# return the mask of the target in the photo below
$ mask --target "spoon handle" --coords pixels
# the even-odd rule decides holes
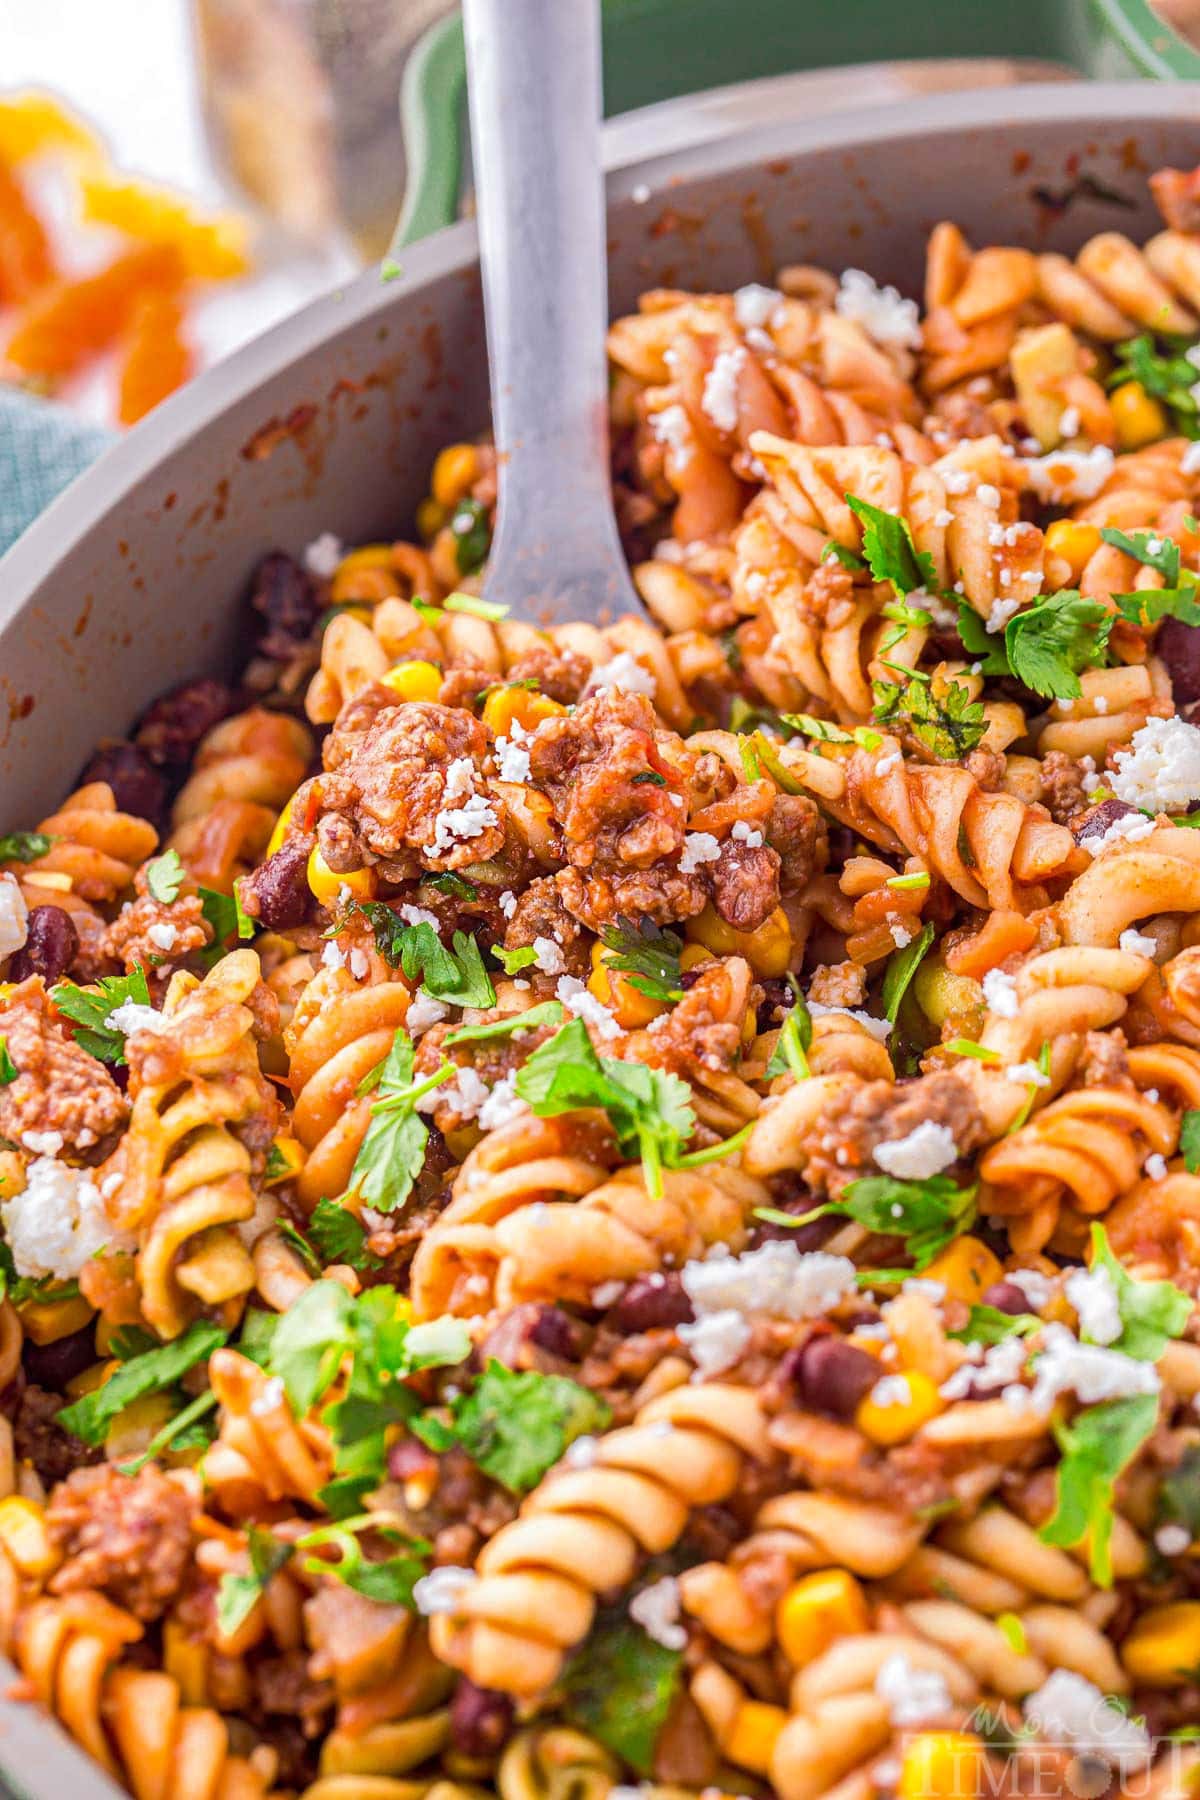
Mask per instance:
[[[600,154],[601,66],[599,0],[464,0],[473,147],[496,443],[500,454],[499,514],[485,591],[491,599],[561,617],[582,616],[629,604],[632,596],[612,512],[608,449],[606,222]]]

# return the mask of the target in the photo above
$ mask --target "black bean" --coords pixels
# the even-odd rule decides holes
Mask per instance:
[[[981,1303],[1004,1313],[1014,1316],[1029,1313],[1032,1309],[1026,1295],[1016,1283],[1008,1280],[999,1280],[983,1292]]]
[[[1173,697],[1177,707],[1190,705],[1200,699],[1200,626],[1188,625],[1175,618],[1167,618],[1161,624],[1154,640],[1154,648],[1165,664],[1171,677]]]
[[[23,1366],[28,1379],[37,1386],[61,1392],[71,1380],[96,1361],[94,1325],[90,1323],[78,1331],[42,1346],[26,1338],[22,1351]]]
[[[625,1292],[606,1315],[605,1323],[624,1333],[636,1333],[693,1322],[694,1318],[692,1304],[677,1272],[665,1272],[638,1277],[630,1283]]]
[[[132,743],[114,740],[102,742],[79,775],[79,786],[94,782],[105,782],[111,788],[118,810],[145,819],[158,826],[163,822],[167,798],[167,783],[162,774],[152,767],[144,754]]]
[[[514,1702],[507,1694],[478,1686],[464,1676],[457,1686],[450,1706],[450,1731],[454,1747],[461,1756],[480,1759],[493,1758],[503,1745],[511,1729],[514,1717]]]
[[[17,983],[39,974],[47,986],[59,981],[69,970],[79,950],[79,940],[76,928],[68,913],[57,905],[48,904],[33,907],[28,914],[26,944],[14,957],[9,969],[9,979]]]
[[[135,737],[136,744],[154,765],[180,768],[187,765],[200,742],[211,728],[236,709],[235,695],[225,684],[212,678],[200,678],[180,685],[155,701],[140,722]]]
[[[1112,825],[1122,818],[1138,815],[1138,808],[1114,798],[1105,800],[1095,807],[1083,820],[1072,827],[1074,836],[1077,843],[1103,836]]]
[[[250,599],[251,608],[262,616],[265,626],[256,646],[260,654],[282,660],[291,656],[298,645],[308,638],[316,621],[318,606],[314,583],[305,570],[290,556],[277,551],[266,556],[255,571]]]
[[[241,887],[242,900],[246,911],[268,929],[283,930],[303,923],[311,907],[313,898],[307,881],[308,843],[300,838],[286,843],[246,878]]]
[[[798,1383],[802,1403],[811,1409],[844,1419],[852,1416],[860,1402],[878,1379],[879,1363],[868,1353],[831,1334],[823,1333],[812,1338],[802,1347]]]

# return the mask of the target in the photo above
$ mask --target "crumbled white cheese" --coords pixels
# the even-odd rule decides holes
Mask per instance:
[[[1003,1279],[1017,1285],[1024,1295],[1032,1311],[1040,1313],[1049,1301],[1054,1291],[1054,1281],[1040,1271],[1031,1269],[1019,1269],[1005,1274]]]
[[[525,1115],[529,1110],[526,1102],[516,1094],[517,1070],[499,1079],[478,1110],[477,1121],[480,1128],[485,1131],[499,1129]]]
[[[535,965],[542,973],[553,976],[562,974],[566,967],[564,954],[561,947],[553,938],[538,936],[533,939],[532,947],[535,954]]]
[[[878,759],[875,765],[875,772],[877,776],[882,776],[891,772],[895,769],[903,766],[903,753],[899,750],[895,750]]]
[[[1151,812],[1183,810],[1192,799],[1200,798],[1200,729],[1177,717],[1149,719],[1134,735],[1128,747],[1116,751],[1110,785],[1120,799]]]
[[[738,423],[738,383],[740,371],[746,360],[746,350],[739,348],[719,352],[704,381],[701,402],[702,410],[715,426],[724,433],[733,433]]]
[[[410,1036],[417,1037],[445,1018],[448,1012],[447,1006],[418,989],[409,1005],[405,1023]]]
[[[117,1231],[105,1207],[104,1198],[91,1170],[74,1168],[44,1153],[26,1167],[26,1188],[0,1205],[0,1216],[18,1275],[68,1280],[77,1277],[89,1261],[106,1246],[130,1248],[135,1240]]]
[[[629,1615],[652,1640],[669,1650],[683,1650],[687,1643],[687,1631],[679,1622],[681,1609],[678,1584],[675,1578],[668,1576],[635,1594],[629,1602]]]
[[[594,1027],[602,1038],[612,1038],[620,1035],[620,1028],[611,1010],[603,1005],[587,988],[583,982],[574,977],[564,975],[557,981],[556,996],[571,1013],[583,1019],[585,1023]]]
[[[473,1569],[451,1565],[444,1565],[434,1569],[413,1584],[413,1599],[419,1613],[425,1616],[455,1613],[464,1594],[479,1578]]]
[[[956,1400],[972,1397],[975,1393],[1007,1388],[1019,1381],[1030,1349],[1021,1337],[1010,1337],[986,1348],[977,1344],[971,1346],[971,1360],[965,1362],[941,1385],[940,1392],[945,1399]]]
[[[783,312],[783,296],[779,290],[757,283],[749,283],[735,290],[733,294],[734,312],[737,323],[744,329],[765,327],[779,322]]]
[[[1062,1393],[1074,1392],[1082,1403],[1089,1405],[1111,1399],[1158,1392],[1162,1384],[1153,1365],[1103,1346],[1081,1343],[1064,1325],[1052,1323],[1045,1326],[1042,1350],[1033,1364],[1034,1378],[1033,1403],[1040,1410],[1048,1410]]]
[[[0,879],[0,959],[22,949],[26,943],[28,910],[20,889],[14,877],[6,873]]]
[[[595,1435],[585,1434],[573,1440],[564,1453],[563,1460],[567,1466],[576,1469],[584,1469],[592,1467],[596,1460],[599,1441]]]
[[[515,717],[511,723],[509,736],[499,736],[496,741],[496,753],[499,778],[507,782],[524,783],[530,779],[530,753],[528,747],[531,736]]]
[[[793,1319],[822,1317],[856,1289],[855,1269],[849,1258],[818,1252],[801,1253],[791,1241],[769,1240],[758,1248],[735,1256],[724,1255],[686,1262],[680,1277],[698,1318],[732,1310],[746,1317],[763,1316]]]
[[[593,1307],[605,1309],[615,1304],[623,1295],[626,1285],[624,1281],[616,1278],[600,1284],[591,1290],[590,1303]],[[660,1274],[654,1274],[648,1278],[650,1286],[662,1287],[665,1283],[665,1278]]]
[[[688,874],[695,872],[701,865],[716,861],[720,855],[720,843],[713,834],[706,832],[696,832],[686,834],[679,864],[679,873]]]
[[[1141,1767],[1151,1756],[1151,1742],[1146,1726],[1109,1701],[1096,1684],[1070,1669],[1058,1668],[1052,1672],[1044,1684],[1025,1698],[1021,1707],[1026,1720],[1049,1742],[1086,1751],[1119,1768]]]
[[[1078,406],[1067,406],[1059,418],[1059,433],[1062,438],[1070,438],[1075,436],[1080,432],[1081,418]]]
[[[503,916],[507,919],[511,919],[517,910],[518,898],[512,890],[505,890],[499,897],[498,903]]]
[[[157,947],[165,951],[170,951],[175,946],[178,935],[177,927],[168,921],[164,921],[150,926],[147,932],[148,939]]]
[[[649,416],[649,424],[654,437],[671,451],[682,465],[689,460],[692,452],[690,422],[683,406],[675,403]]]
[[[21,1133],[21,1145],[36,1155],[53,1157],[61,1151],[65,1141],[62,1133],[55,1130],[38,1131],[34,1130],[27,1130]]]
[[[332,532],[325,531],[309,543],[304,552],[303,561],[307,572],[321,579],[332,579],[343,556],[342,540]]]
[[[474,785],[476,771],[470,759],[461,756],[451,762],[446,774],[442,808],[434,819],[434,836],[429,848],[431,854],[442,855],[454,848],[456,842],[479,836],[487,829],[498,824],[498,817],[485,795],[476,792]]]
[[[1077,1314],[1082,1335],[1096,1344],[1109,1345],[1121,1335],[1122,1323],[1118,1293],[1109,1270],[1101,1264],[1090,1270],[1078,1269],[1071,1272],[1064,1282],[1064,1293]]]
[[[731,838],[743,843],[750,848],[760,847],[763,843],[763,834],[743,820],[737,820],[731,828]]]
[[[489,1090],[476,1071],[469,1067],[460,1067],[454,1077],[423,1095],[415,1102],[416,1110],[431,1113],[444,1105],[461,1123],[474,1119],[487,1099]]]
[[[984,626],[989,633],[1001,633],[1010,619],[1020,608],[1020,600],[1013,598],[996,598],[992,604]]]
[[[1005,1077],[1015,1083],[1022,1085],[1031,1085],[1038,1088],[1047,1087],[1050,1083],[1050,1077],[1040,1069],[1036,1062],[1029,1060],[1021,1063],[1011,1065],[1004,1070]]]
[[[894,1374],[881,1377],[870,1390],[870,1400],[873,1405],[885,1409],[895,1406],[906,1406],[912,1404],[912,1391],[907,1376]]]
[[[1008,1019],[1017,1018],[1019,1007],[1015,978],[997,968],[992,968],[984,976],[982,984],[985,1002],[990,1011],[998,1017]]]
[[[1119,948],[1125,952],[1154,958],[1158,948],[1156,939],[1148,935],[1140,933],[1132,927],[1122,932],[1119,941]]]
[[[125,1001],[104,1018],[105,1027],[128,1036],[140,1031],[147,1031],[161,1035],[170,1030],[170,1020],[163,1014],[151,1006],[131,1001]]]
[[[587,683],[587,692],[593,693],[609,689],[617,689],[625,693],[642,694],[654,699],[658,686],[653,674],[643,666],[630,651],[621,651],[609,661],[593,669]]]
[[[912,942],[914,934],[905,927],[892,920],[889,924],[889,931],[896,949],[904,949]]]
[[[324,946],[321,956],[322,965],[328,969],[335,970],[343,968],[347,961],[347,956],[334,941],[330,940]]]
[[[1026,458],[1019,461],[1018,466],[1023,472],[1027,484],[1043,501],[1063,503],[1087,500],[1096,497],[1112,472],[1115,460],[1114,453],[1108,446],[1098,445],[1087,451],[1057,450],[1041,457]]]
[[[1106,696],[1102,695],[1097,695],[1092,699],[1093,712],[1098,716],[1102,716],[1107,714],[1109,709],[1109,702]]]
[[[997,509],[1001,503],[1001,497],[999,489],[991,483],[980,483],[976,489],[976,499],[983,505],[991,509]]]
[[[1167,1557],[1173,1557],[1185,1554],[1191,1546],[1191,1533],[1184,1525],[1169,1523],[1158,1528],[1154,1535],[1154,1544],[1159,1553]]]
[[[947,529],[953,522],[954,515],[949,509],[941,508],[934,514],[933,523],[936,529]]]
[[[881,1042],[886,1040],[892,1029],[891,1021],[877,1019],[860,1009],[838,1006],[830,1006],[815,1002],[810,999],[807,1003],[810,1014],[813,1018],[835,1014],[841,1014],[853,1019],[863,1026],[870,1034]]]
[[[922,1180],[941,1172],[958,1160],[959,1151],[953,1135],[947,1126],[927,1119],[922,1121],[906,1136],[877,1144],[873,1152],[875,1163],[887,1173],[901,1179]]]
[[[423,923],[427,923],[435,929],[439,930],[439,922],[437,916],[429,910],[410,903],[404,903],[396,909],[400,918],[407,924],[414,926]]]
[[[1085,836],[1080,841],[1089,854],[1096,857],[1104,850],[1120,843],[1132,843],[1148,837],[1155,828],[1154,822],[1138,813],[1122,815],[1111,823],[1102,834]]]
[[[1182,474],[1191,475],[1200,473],[1200,440],[1189,442],[1180,459],[1180,470]]]
[[[880,287],[866,271],[848,267],[843,273],[834,303],[837,314],[860,325],[864,331],[878,343],[889,347],[917,349],[922,341],[918,306],[914,300],[904,298],[894,286]]]
[[[937,470],[946,491],[953,495],[963,495],[971,488],[971,476],[968,471],[954,466],[949,466]]]
[[[693,1323],[682,1323],[677,1328],[677,1334],[690,1352],[699,1376],[711,1376],[720,1373],[736,1364],[749,1342],[752,1334],[750,1324],[735,1310],[725,1310],[704,1317]]]
[[[1155,1180],[1164,1180],[1167,1175],[1167,1166],[1164,1156],[1160,1153],[1156,1152],[1147,1156],[1144,1167],[1146,1175]]]
[[[953,1711],[953,1701],[943,1676],[938,1670],[915,1667],[902,1652],[897,1652],[887,1658],[878,1671],[874,1684],[875,1694],[885,1702],[891,1722],[897,1728],[918,1726],[946,1716]]]
[[[350,949],[348,961],[351,974],[357,981],[365,978],[369,972],[370,966],[369,958],[364,950],[360,946],[355,946]]]

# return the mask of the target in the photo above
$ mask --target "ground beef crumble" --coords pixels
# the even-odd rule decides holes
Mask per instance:
[[[141,965],[150,975],[158,967],[180,962],[191,952],[205,947],[214,935],[202,915],[202,902],[198,894],[181,891],[174,900],[166,903],[155,898],[147,891],[145,872],[142,868],[136,878],[137,898],[125,906],[107,927],[101,940],[101,950],[105,957],[124,966],[127,973]]]
[[[66,1557],[49,1585],[59,1595],[95,1588],[146,1622],[158,1618],[177,1594],[188,1563],[196,1502],[186,1489],[150,1463],[132,1478],[107,1465],[73,1471],[53,1493],[45,1516],[50,1538]]]
[[[77,1468],[103,1460],[103,1446],[86,1446],[57,1423],[57,1414],[65,1405],[61,1395],[31,1383],[24,1387],[13,1418],[13,1448],[18,1463],[30,1464],[47,1487],[63,1481]]]
[[[19,1144],[26,1132],[60,1133],[65,1147],[75,1153],[88,1152],[125,1124],[129,1105],[102,1062],[86,1053],[52,1017],[42,979],[35,977],[17,987],[0,1013],[0,1035],[18,1072],[16,1079],[0,1087],[0,1135]]]
[[[908,1082],[869,1081],[841,1090],[818,1114],[808,1139],[809,1159],[804,1170],[808,1184],[820,1198],[838,1194],[847,1183],[873,1168],[872,1151],[881,1143],[907,1137],[924,1121],[947,1126],[961,1155],[967,1155],[984,1140],[984,1125],[979,1106],[965,1080],[955,1071],[935,1071]]]

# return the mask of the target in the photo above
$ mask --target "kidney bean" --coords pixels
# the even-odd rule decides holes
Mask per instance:
[[[478,1686],[463,1676],[456,1689],[450,1705],[450,1727],[453,1744],[460,1755],[472,1758],[491,1758],[500,1750],[511,1729],[515,1710],[513,1701],[507,1694]]]
[[[387,1457],[388,1474],[394,1480],[404,1482],[416,1476],[428,1474],[436,1468],[436,1459],[428,1449],[416,1439],[411,1437],[401,1437],[390,1447]]]
[[[1138,808],[1115,798],[1103,801],[1091,811],[1081,823],[1073,827],[1073,834],[1077,843],[1082,843],[1088,839],[1100,837],[1118,820],[1130,816],[1137,816]]]
[[[136,744],[155,766],[182,766],[188,763],[201,740],[211,728],[235,710],[236,699],[229,687],[213,678],[202,678],[180,685],[155,701],[140,721],[135,737]]]
[[[250,602],[251,608],[262,616],[266,625],[256,647],[261,654],[284,661],[294,654],[297,644],[307,639],[317,618],[318,608],[314,583],[299,563],[283,552],[275,551],[264,557],[254,573]]]
[[[61,979],[72,965],[79,950],[79,937],[75,926],[66,910],[52,904],[33,907],[28,914],[26,944],[14,956],[9,968],[9,979],[15,982],[22,981],[39,974],[47,986]]]
[[[1032,1310],[1026,1295],[1016,1283],[1008,1280],[1000,1280],[986,1289],[982,1296],[982,1304],[1013,1316],[1028,1313]]]
[[[44,1345],[38,1345],[27,1338],[22,1349],[22,1363],[28,1379],[37,1386],[61,1392],[72,1379],[96,1361],[94,1325],[90,1324],[73,1333]]]
[[[578,1332],[574,1322],[557,1307],[550,1305],[539,1305],[529,1333],[530,1342],[552,1355],[567,1360],[578,1360],[580,1349]]]
[[[694,1314],[691,1301],[683,1287],[680,1275],[675,1272],[649,1274],[636,1278],[606,1315],[605,1323],[624,1333],[637,1333],[693,1322]]]
[[[493,1358],[514,1369],[527,1364],[526,1346],[535,1346],[550,1355],[568,1360],[577,1360],[579,1353],[578,1337],[572,1321],[554,1306],[528,1302],[519,1305],[507,1313],[499,1325],[485,1337],[479,1346],[480,1361],[484,1364]]]
[[[117,807],[122,812],[146,819],[158,827],[163,821],[167,799],[167,784],[163,776],[151,766],[144,754],[132,743],[114,740],[102,743],[85,766],[79,777],[79,786],[94,782],[106,782],[112,790]]]
[[[1177,706],[1185,706],[1200,700],[1200,626],[1188,625],[1175,618],[1166,618],[1161,624],[1155,638],[1154,648],[1166,665],[1172,681],[1173,696]]]
[[[810,1339],[801,1349],[798,1385],[802,1401],[806,1406],[842,1419],[851,1417],[859,1404],[879,1377],[879,1364],[871,1355],[831,1334],[821,1334]]]
[[[270,930],[282,930],[300,925],[308,915],[313,899],[307,880],[309,845],[305,840],[293,839],[285,844],[247,877],[241,886],[242,902],[247,912]]]

